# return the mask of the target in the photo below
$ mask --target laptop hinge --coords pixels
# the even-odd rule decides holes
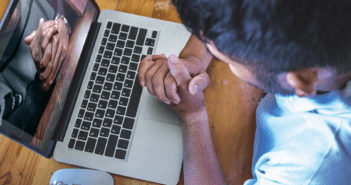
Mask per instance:
[[[101,26],[101,23],[95,22],[93,22],[88,33],[87,38],[79,59],[73,79],[70,86],[64,106],[63,110],[62,112],[58,123],[61,127],[58,128],[58,131],[56,137],[56,141],[63,141],[75,104],[77,97],[79,93],[82,82],[93,51],[94,46]]]

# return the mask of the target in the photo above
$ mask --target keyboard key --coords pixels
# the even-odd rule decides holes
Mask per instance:
[[[122,89],[122,85],[124,84],[117,82],[115,82],[113,89],[117,90],[121,90]]]
[[[128,99],[126,98],[120,98],[119,103],[119,105],[127,106],[128,102]]]
[[[93,89],[93,92],[98,93],[100,93],[102,88],[102,86],[100,85],[95,85]]]
[[[91,81],[89,81],[88,84],[87,89],[92,89],[94,83]],[[88,97],[85,98],[89,98],[89,94]]]
[[[98,105],[99,108],[105,109],[107,107],[107,103],[109,102],[102,100],[101,99]]]
[[[98,119],[94,119],[92,126],[95,127],[100,128],[102,123],[102,120]]]
[[[98,74],[101,75],[106,75],[107,73],[107,68],[104,68],[100,67]]]
[[[132,52],[132,50],[127,48],[126,47],[123,54],[127,56],[131,56]]]
[[[120,133],[120,137],[126,139],[130,139],[131,133],[131,131],[127,130],[122,130],[121,135]]]
[[[102,55],[98,55],[96,59],[96,62],[100,62],[102,58]]]
[[[102,118],[104,117],[105,111],[100,109],[97,109],[95,116],[95,117]]]
[[[99,64],[95,63],[93,69],[93,71],[97,71],[99,67]]]
[[[135,77],[135,75],[136,73],[132,71],[128,71],[127,76],[127,78],[132,79],[136,78]]]
[[[138,45],[142,46],[144,43],[147,32],[147,31],[148,30],[144,29],[141,28],[139,32],[138,37],[136,43],[136,45]]]
[[[128,39],[135,40],[138,32],[138,28],[136,27],[131,27],[130,33],[129,34]]]
[[[120,33],[119,38],[119,39],[126,40],[127,36],[127,34],[125,33]]]
[[[114,52],[114,55],[121,56],[123,51],[121,49],[117,49],[117,47]]]
[[[123,41],[118,41],[117,43],[117,47],[122,48],[124,48],[125,42]]]
[[[108,139],[102,138],[100,137],[98,140],[98,142],[96,146],[95,154],[98,154],[103,155],[105,148],[107,140]]]
[[[110,92],[103,91],[101,95],[101,98],[104,99],[108,100],[110,96]],[[114,78],[113,77],[113,79],[114,79]]]
[[[112,120],[107,118],[105,118],[103,124],[104,127],[111,127],[112,123]]]
[[[132,57],[132,59],[131,60],[135,62],[139,62],[140,56],[140,55],[133,54]]]
[[[105,51],[104,56],[105,58],[109,58],[109,60],[112,56],[112,52],[108,51]]]
[[[89,135],[89,136],[97,138],[99,133],[99,130],[94,128],[91,128]],[[93,124],[93,126],[94,126],[94,125]]]
[[[136,63],[131,62],[129,66],[129,69],[132,70],[136,71],[138,67],[138,64]]]
[[[108,117],[113,118],[114,114],[114,110],[108,109],[107,109],[106,113],[106,117]]]
[[[77,119],[75,125],[75,127],[80,128],[80,127],[82,120],[81,119]]]
[[[111,83],[106,82],[104,86],[104,90],[109,90],[109,92],[112,88],[113,84]]]
[[[106,29],[107,27],[109,30],[112,26],[112,22],[108,22],[107,25]]]
[[[142,55],[141,60],[139,61],[141,61],[148,55]]]
[[[121,127],[116,125],[113,125],[111,131],[111,133],[118,134],[119,134],[119,133],[121,129]]]
[[[142,48],[137,46],[135,46],[134,50],[134,54],[135,53],[141,54],[142,52]]]
[[[118,65],[120,61],[120,58],[118,57],[113,57],[111,63],[114,64]]]
[[[126,73],[128,67],[124,65],[120,65],[119,68],[118,72]]]
[[[154,48],[149,47],[147,53],[148,54],[152,55],[153,49]]]
[[[150,39],[150,46],[154,46],[155,42],[155,40],[154,39]]]
[[[109,72],[113,73],[117,73],[117,66],[113,65],[111,65],[109,69]],[[113,78],[113,80],[114,80],[114,79]]]
[[[129,80],[125,80],[124,87],[132,88],[133,82],[134,81]]]
[[[157,36],[157,31],[153,31],[152,36],[152,38],[156,38]]]
[[[121,26],[122,25],[118,23],[114,23],[112,28],[111,33],[118,34]]]
[[[129,97],[130,95],[131,90],[126,88],[124,88],[123,87],[122,96]]]
[[[97,73],[93,72],[92,73],[90,77],[90,80],[95,80],[96,74]]]
[[[85,112],[85,110],[81,109],[79,112],[78,117],[82,118]]]
[[[97,104],[95,103],[89,103],[87,110],[92,111],[94,112],[96,109]]]
[[[104,35],[106,37],[108,37],[110,32],[109,30],[105,30]]]
[[[92,121],[94,114],[90,112],[86,112],[84,118],[86,120]],[[84,122],[83,121],[83,123],[84,123]]]
[[[119,106],[117,109],[116,113],[120,115],[124,115],[125,113],[126,108],[124,107]]]
[[[101,66],[106,67],[108,67],[110,62],[109,60],[103,59],[101,63]]]
[[[75,139],[70,139],[70,141],[68,147],[72,149],[73,149],[75,143]]]
[[[139,104],[140,99],[142,92],[142,88],[141,86],[138,78],[136,78],[133,88],[129,103],[128,108],[126,115],[130,117],[135,117],[136,115]]]
[[[126,151],[118,149],[117,149],[115,154],[115,158],[121,159],[125,159],[126,153]]]
[[[128,65],[130,60],[130,58],[128,57],[122,57],[121,63],[124,64]]]
[[[107,38],[103,38],[101,44],[102,45],[106,45],[107,41]]]
[[[78,129],[74,129],[72,133],[71,137],[76,138],[78,134],[79,130]]]
[[[125,25],[123,25],[121,30],[125,32],[128,32],[130,27],[131,26]]]
[[[117,75],[112,74],[108,74],[106,80],[112,82],[114,82],[114,80],[116,76]]]
[[[117,106],[117,104],[118,102],[114,100],[110,100],[109,103],[108,107],[111,108],[116,108]]]
[[[84,149],[85,143],[81,141],[77,141],[76,144],[75,149],[83,151],[82,150]]]
[[[112,91],[111,98],[116,99],[118,100],[120,96],[120,92],[116,91]]]
[[[134,41],[132,41],[128,40],[126,46],[126,47],[133,48],[134,46]]]
[[[102,46],[101,46],[98,52],[99,54],[103,54],[105,48]]]
[[[104,77],[99,76],[97,77],[95,82],[98,84],[103,84],[105,79],[104,78]],[[96,86],[95,84],[94,88]]]
[[[115,116],[115,120],[112,122],[115,124],[121,125],[123,121],[123,117],[119,116]]]
[[[80,130],[78,137],[78,139],[85,140],[87,139],[88,133],[89,132],[81,131]]]
[[[125,78],[125,75],[121,73],[118,73],[116,79],[118,81],[119,81],[123,82]]]
[[[95,147],[96,141],[96,139],[90,138],[89,138],[86,145],[85,151],[88,152],[93,153]]]
[[[84,99],[82,102],[81,106],[82,108],[86,108],[88,101],[89,100]]]
[[[92,94],[90,98],[90,101],[97,102],[98,102],[99,98],[99,95],[93,94]]]
[[[100,131],[100,136],[107,137],[108,137],[109,133],[110,130],[105,128],[102,128]]]
[[[118,143],[118,148],[127,149],[128,147],[129,141],[120,139]]]
[[[116,42],[117,40],[117,36],[115,35],[110,35],[109,39],[107,39],[111,42]]]
[[[89,130],[90,128],[91,123],[89,122],[83,121],[83,123],[81,129],[85,130]]]
[[[112,135],[110,135],[106,149],[105,156],[107,156],[112,157],[115,151],[118,138],[118,136]]]
[[[115,44],[113,43],[108,43],[106,47],[106,49],[111,50],[113,50],[115,46]]]
[[[127,118],[126,117],[124,121],[123,128],[124,128],[132,130],[134,125],[134,119]]]
[[[149,46],[150,44],[150,39],[148,37],[145,42],[145,45]]]

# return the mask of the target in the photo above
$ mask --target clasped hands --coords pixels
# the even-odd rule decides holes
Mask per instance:
[[[174,55],[169,56],[167,59],[165,55],[149,55],[143,59],[140,64],[138,76],[140,82],[143,87],[147,87],[149,93],[167,104],[176,112],[177,112],[183,122],[188,119],[194,119],[194,116],[198,116],[198,113],[205,109],[203,90],[207,87],[210,81],[208,74],[200,66],[195,64],[191,58],[182,58],[180,59]]]
[[[69,34],[68,29],[65,23],[62,19],[52,20],[46,21],[46,23],[42,17],[39,22],[38,29],[32,32],[29,36],[24,39],[25,43],[30,46],[31,51],[34,62],[41,81],[41,86],[43,91],[47,92],[50,88],[52,84],[55,79],[59,69],[61,65],[67,54],[67,51],[69,39]]]

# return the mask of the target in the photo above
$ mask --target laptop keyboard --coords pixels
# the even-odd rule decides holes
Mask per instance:
[[[138,67],[141,60],[148,54],[153,54],[153,50],[158,32],[158,31],[117,23],[108,22],[106,29],[105,29],[92,71],[87,71],[90,75],[90,79],[86,87],[81,87],[81,90],[85,91],[84,97],[80,104],[80,108],[71,136],[68,148],[75,149],[79,151],[87,152],[114,158],[125,160],[129,150],[133,132],[135,129],[135,119],[142,90],[137,77]]]

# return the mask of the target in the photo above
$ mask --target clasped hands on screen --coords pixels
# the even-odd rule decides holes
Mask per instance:
[[[31,53],[41,81],[41,86],[43,91],[48,91],[56,77],[59,69],[61,65],[67,54],[67,50],[69,41],[69,34],[68,27],[62,19],[50,20],[45,22],[42,17],[39,22],[38,29],[34,31],[27,37],[24,40],[27,45],[30,45]]]

